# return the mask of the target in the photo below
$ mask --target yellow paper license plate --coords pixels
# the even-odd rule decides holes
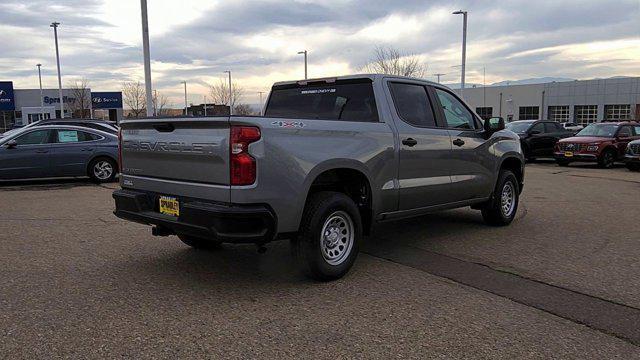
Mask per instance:
[[[159,207],[160,213],[175,216],[179,216],[179,203],[177,199],[173,197],[161,196],[159,200]]]
[[[566,152],[564,153],[565,157],[573,157],[573,152]]]

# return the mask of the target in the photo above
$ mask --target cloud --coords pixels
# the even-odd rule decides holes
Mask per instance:
[[[468,82],[482,82],[482,68],[486,69],[487,82],[545,76],[588,78],[621,75],[640,75],[640,59],[638,52],[640,5],[637,0],[569,1],[438,1],[334,0],[305,0],[227,1],[191,0],[183,3],[167,0],[149,0],[152,65],[154,87],[168,95],[176,105],[182,103],[181,81],[188,81],[192,102],[200,101],[209,83],[217,82],[229,68],[247,91],[246,101],[257,102],[257,91],[267,91],[272,82],[303,77],[302,56],[295,54],[302,49],[309,50],[309,72],[314,77],[358,72],[372,56],[373,49],[380,44],[392,46],[407,54],[417,54],[428,64],[430,73],[447,73],[443,81],[458,82],[460,60],[461,16],[451,14],[452,10],[465,9],[469,11],[467,78]],[[42,62],[46,86],[55,86],[55,63],[51,30],[47,25],[53,20],[61,21],[60,36],[64,82],[86,76],[95,90],[117,90],[126,80],[143,80],[139,5],[137,1],[95,0],[61,0],[54,2],[42,0],[5,0],[0,6],[0,31],[7,34],[0,57],[0,78],[14,80],[16,87],[36,87],[35,63]]]

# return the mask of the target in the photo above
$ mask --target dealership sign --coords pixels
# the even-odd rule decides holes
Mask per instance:
[[[115,108],[119,109],[123,108],[122,93],[120,92],[91,92],[92,102],[92,109],[113,109]]]
[[[15,110],[15,104],[13,87],[13,83],[10,81],[0,82],[0,111],[11,111]]]

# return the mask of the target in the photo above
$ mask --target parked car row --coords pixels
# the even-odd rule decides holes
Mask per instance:
[[[640,170],[640,123],[627,121],[623,122],[607,122],[591,124],[574,134],[571,130],[573,126],[546,120],[523,120],[509,123],[505,127],[519,135],[525,158],[530,161],[538,157],[553,157],[560,166],[567,166],[573,162],[596,162],[600,167],[609,168],[617,161],[625,161],[629,169],[633,171]]]
[[[87,127],[117,135],[118,131],[118,127],[115,123],[103,120],[89,119],[45,119],[43,120],[35,121],[25,126],[12,129],[0,134],[0,138],[11,135],[28,128],[47,125],[63,125]]]
[[[71,125],[65,120],[60,120],[60,125],[53,125],[49,122],[37,122],[32,125],[3,134],[0,138],[0,180],[9,180],[39,178],[87,176],[97,182],[104,182],[113,181],[118,171],[118,136],[108,129]],[[84,121],[81,125],[88,125]]]

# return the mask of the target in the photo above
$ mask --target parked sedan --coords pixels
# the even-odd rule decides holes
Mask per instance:
[[[26,128],[0,139],[0,180],[39,178],[88,176],[96,182],[104,182],[113,181],[118,170],[118,139],[115,135],[105,132],[84,127],[60,125],[47,125]]]
[[[559,123],[554,121],[540,120],[524,120],[512,122],[506,125],[507,129],[512,131],[519,135],[524,155],[527,160],[532,160],[538,157],[553,157],[555,144],[561,139],[571,137],[574,133],[567,130]]]
[[[8,131],[3,134],[0,134],[0,138],[14,134],[26,128],[30,128],[38,126],[53,125],[60,125],[77,126],[86,127],[106,132],[117,136],[118,127],[115,123],[102,120],[90,119],[45,119],[43,120],[36,121],[20,128],[16,128]]]
[[[636,140],[630,142],[627,146],[627,150],[625,154],[625,161],[627,168],[631,171],[640,171],[640,140]]]

